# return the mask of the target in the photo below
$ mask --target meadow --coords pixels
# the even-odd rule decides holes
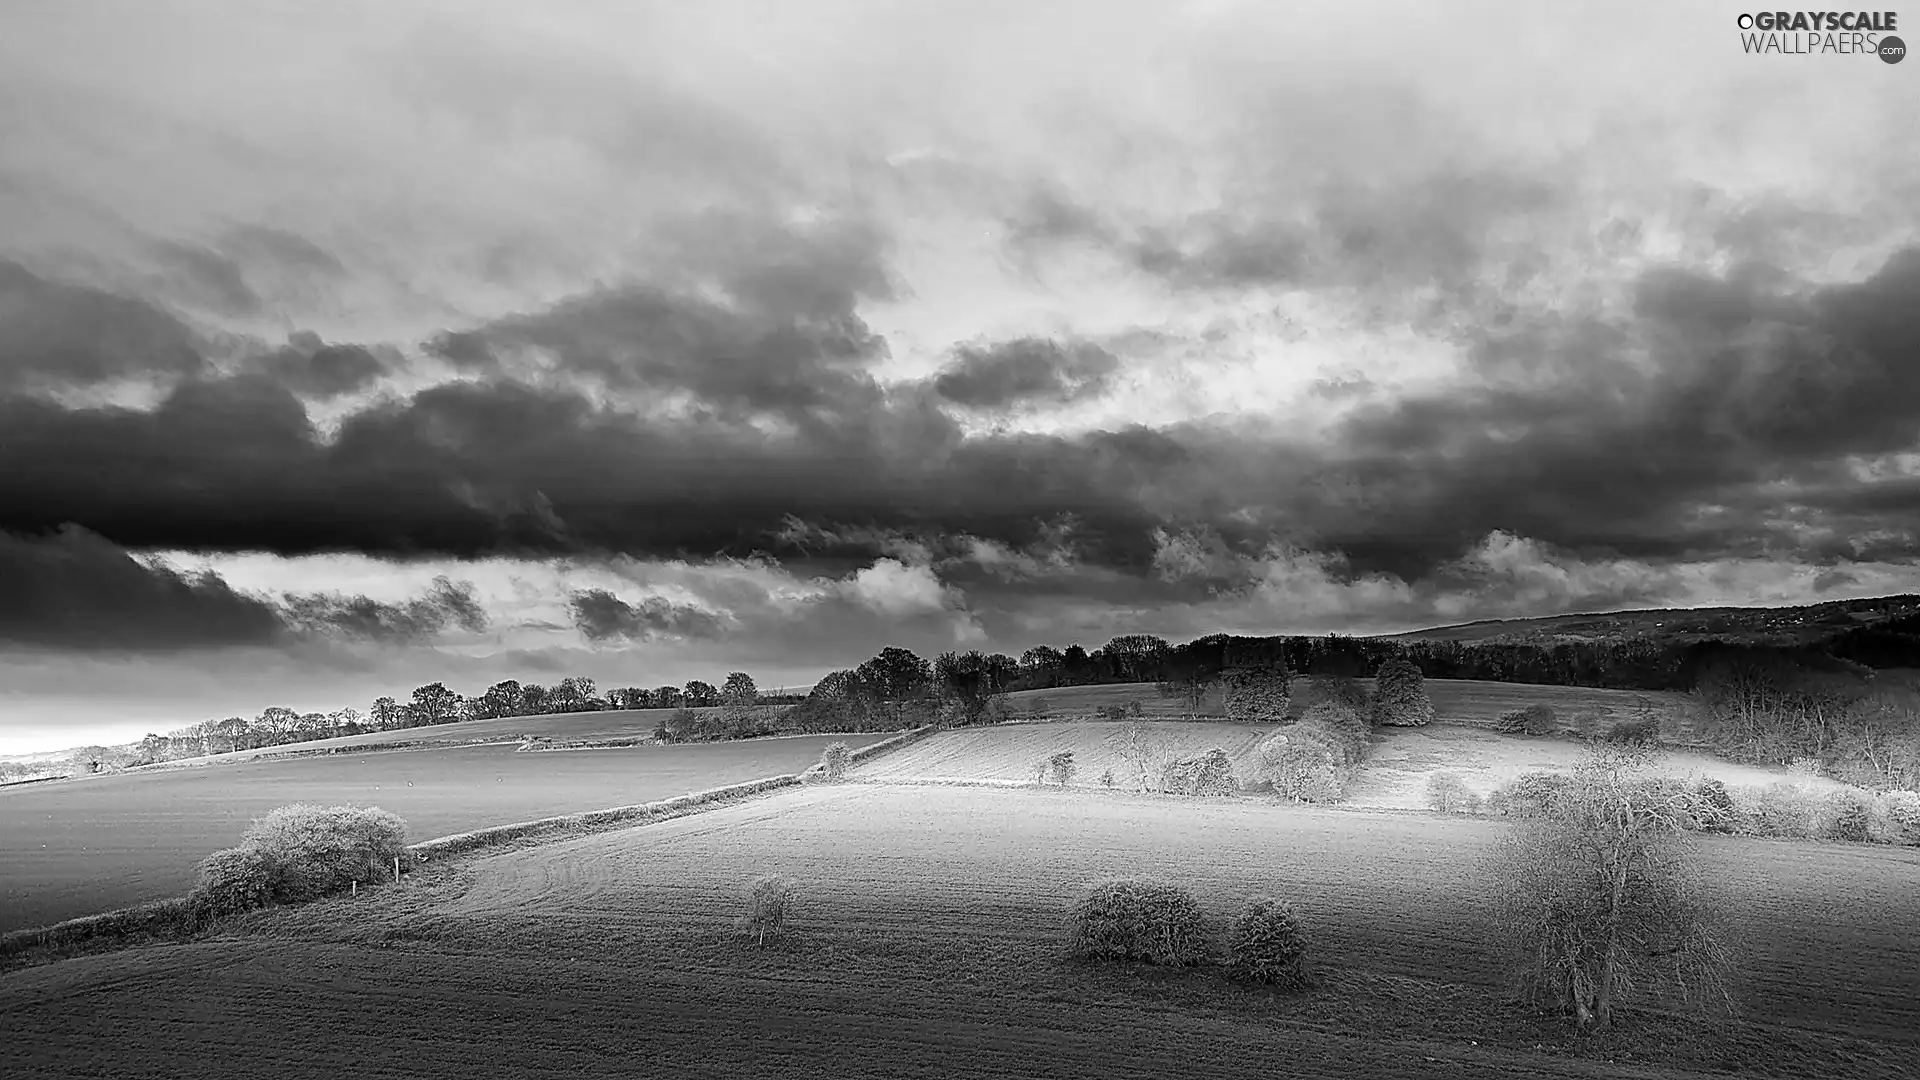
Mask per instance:
[[[664,1075],[695,1077],[1462,1077],[1909,1076],[1920,1045],[1919,851],[1705,838],[1701,857],[1746,947],[1743,1017],[1713,1022],[1642,1013],[1604,1042],[1572,1047],[1562,1025],[1528,1016],[1503,993],[1476,860],[1507,826],[1485,820],[1273,806],[1257,800],[1179,800],[1100,792],[851,785],[791,789],[694,816],[446,864],[392,888],[242,916],[197,943],[80,957],[0,976],[11,1076]],[[1186,884],[1217,919],[1254,891],[1293,899],[1312,936],[1323,985],[1294,997],[1241,988],[1207,972],[1112,968],[1062,957],[1062,912],[1083,886],[1103,874],[1156,872]],[[799,883],[791,940],[763,950],[743,943],[731,925],[748,880],[778,870]]]
[[[518,753],[510,746],[481,746],[242,761],[220,767],[129,771],[0,789],[0,931],[39,925],[185,892],[201,858],[236,842],[252,819],[289,802],[375,805],[403,816],[419,839],[559,814],[639,803],[712,787],[801,770],[816,761],[832,736],[804,736],[723,743]],[[886,735],[840,736],[857,748]]]

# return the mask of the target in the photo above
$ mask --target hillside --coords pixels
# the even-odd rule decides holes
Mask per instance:
[[[1633,637],[1650,637],[1676,642],[1716,639],[1771,644],[1812,644],[1845,630],[1874,624],[1920,612],[1920,596],[1906,595],[1837,601],[1804,606],[1661,609],[1574,614],[1535,618],[1479,621],[1374,637],[1388,641],[1551,643],[1565,641],[1602,641]]]

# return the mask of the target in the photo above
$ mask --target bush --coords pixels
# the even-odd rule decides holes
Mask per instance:
[[[198,914],[214,917],[230,915],[266,906],[274,901],[275,882],[273,866],[264,853],[255,847],[243,846],[216,851],[200,865],[197,880],[189,894],[190,904]]]
[[[1122,721],[1128,718],[1126,705],[1120,704],[1098,706],[1095,713],[1100,719],[1110,721]]]
[[[821,756],[822,774],[823,780],[830,783],[837,783],[843,781],[851,765],[851,750],[844,741],[835,741],[824,748]]]
[[[1233,773],[1229,756],[1224,749],[1215,747],[1200,753],[1176,759],[1163,768],[1162,790],[1174,794],[1210,797],[1231,796],[1237,793],[1238,785]]]
[[[1616,724],[1606,733],[1605,740],[1619,745],[1635,747],[1655,747],[1660,744],[1658,720],[1646,717]]]
[[[1788,769],[1789,773],[1797,777],[1812,778],[1818,778],[1822,776],[1822,763],[1816,758],[1803,756],[1794,758],[1789,764]]]
[[[1723,782],[1717,779],[1708,778],[1700,781],[1694,788],[1695,802],[1700,828],[1706,831],[1719,832],[1730,832],[1734,830],[1737,817],[1737,809],[1732,795]]]
[[[1068,922],[1069,952],[1081,958],[1144,962],[1167,966],[1187,966],[1206,960],[1206,924],[1196,901],[1186,889],[1159,880],[1112,878],[1095,883],[1071,911]]]
[[[1794,783],[1780,782],[1760,788],[1743,789],[1735,795],[1738,808],[1736,830],[1745,835],[1770,838],[1811,839],[1819,836],[1820,828],[1817,801]]]
[[[1522,819],[1547,817],[1559,807],[1572,788],[1572,778],[1564,774],[1545,772],[1534,772],[1521,775],[1510,783],[1497,788],[1488,798],[1486,805],[1489,811],[1498,815]]]
[[[1312,733],[1295,731],[1299,724],[1276,733],[1260,745],[1256,752],[1260,777],[1269,784],[1276,795],[1294,802],[1317,803],[1337,802],[1343,795],[1348,774],[1337,751]]]
[[[1072,750],[1063,750],[1051,756],[1048,761],[1049,771],[1055,783],[1061,786],[1070,784],[1077,771]]]
[[[1372,701],[1372,719],[1375,724],[1390,726],[1423,726],[1434,720],[1434,709],[1424,687],[1424,678],[1418,667],[1403,659],[1396,659],[1383,664],[1377,673]]]
[[[1228,671],[1222,681],[1222,698],[1225,715],[1231,722],[1276,723],[1285,721],[1289,708],[1289,677],[1287,672],[1278,668],[1247,668]]]
[[[1860,792],[1845,790],[1830,792],[1822,801],[1819,812],[1818,834],[1830,839],[1852,842],[1866,842],[1869,838],[1871,813],[1869,804]]]
[[[1920,845],[1920,793],[1908,791],[1892,791],[1879,795],[1878,806],[1886,823],[1887,842],[1908,845]]]
[[[1344,705],[1364,716],[1369,706],[1369,697],[1366,689],[1357,680],[1343,676],[1318,675],[1295,678],[1289,686],[1289,716],[1302,717],[1317,704],[1326,703]]]
[[[769,938],[778,939],[784,935],[794,893],[792,882],[784,874],[772,874],[757,879],[751,884],[747,899],[747,910],[739,922],[742,932],[755,938],[757,944],[764,945]]]
[[[1111,788],[1115,785],[1115,778],[1111,769],[1107,769],[1099,776],[1099,781],[1103,786]]]
[[[1430,775],[1426,789],[1427,801],[1430,808],[1443,813],[1456,813],[1475,814],[1483,810],[1483,799],[1467,785],[1461,777],[1448,771]]]
[[[1305,987],[1312,982],[1307,963],[1308,940],[1288,903],[1265,897],[1250,898],[1229,926],[1227,956],[1229,974],[1237,979],[1292,989]]]
[[[354,882],[375,882],[390,874],[394,859],[406,852],[407,825],[399,816],[377,808],[297,804],[279,808],[253,823],[243,837],[242,846],[254,849],[265,859],[272,883],[272,896],[278,902],[301,902],[346,889]]]

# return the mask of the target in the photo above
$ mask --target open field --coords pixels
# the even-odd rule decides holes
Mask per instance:
[[[1426,808],[1426,783],[1432,774],[1446,771],[1460,776],[1467,786],[1482,796],[1526,772],[1543,771],[1570,773],[1584,752],[1580,742],[1564,738],[1505,735],[1473,727],[1435,726],[1424,728],[1381,731],[1376,737],[1373,751],[1345,802],[1351,806],[1417,809]],[[1740,764],[1698,752],[1671,749],[1662,756],[1657,772],[1683,778],[1716,778],[1731,787],[1768,785],[1788,780],[1813,789],[1845,789],[1844,783],[1818,777],[1796,776],[1785,769]]]
[[[1633,719],[1645,705],[1668,715],[1685,710],[1687,695],[1661,691],[1635,691],[1468,680],[1427,679],[1425,684],[1440,723],[1490,724],[1503,713],[1536,704],[1548,705],[1556,711],[1563,725],[1582,716],[1592,717],[1601,730],[1618,722]],[[1008,695],[1017,715],[1040,713],[1056,717],[1096,715],[1098,708],[1139,701],[1145,718],[1176,719],[1186,714],[1183,705],[1161,696],[1153,683],[1126,683],[1022,691]],[[1217,689],[1202,702],[1199,715],[1219,717],[1224,711]],[[1358,684],[1370,690],[1372,679],[1360,679]]]
[[[390,889],[244,917],[213,940],[72,959],[0,976],[11,1076],[661,1075],[696,1077],[1463,1077],[1910,1076],[1920,1036],[1920,899],[1912,889],[1920,853],[1713,838],[1702,852],[1749,947],[1745,1019],[1714,1024],[1642,1015],[1614,1042],[1574,1053],[1556,1025],[1530,1018],[1503,1000],[1474,862],[1505,826],[1483,821],[1064,792],[859,786],[795,789],[688,818],[477,859]],[[1275,892],[1300,906],[1328,980],[1324,989],[1294,998],[1235,988],[1209,973],[1140,972],[1066,962],[1060,955],[1062,909],[1091,878],[1145,870],[1182,880],[1218,918],[1251,892]],[[742,946],[729,929],[747,881],[777,869],[799,880],[794,941],[765,951]]]
[[[167,762],[146,768],[163,768],[224,763],[333,750],[364,749],[403,744],[466,743],[517,738],[528,733],[557,741],[649,737],[661,720],[676,710],[649,709],[645,710],[612,710],[495,718],[424,727],[407,728],[272,746]],[[718,713],[718,709],[693,709],[698,714]]]
[[[1077,785],[1097,785],[1102,771],[1112,769],[1118,787],[1134,786],[1135,770],[1106,743],[1109,738],[1127,725],[1120,721],[1064,721],[1008,724],[938,732],[921,742],[857,767],[854,774],[864,780],[956,780],[1033,781],[1037,763],[1064,749],[1074,751]],[[1239,772],[1242,761],[1251,755],[1257,743],[1277,729],[1277,725],[1200,722],[1152,722],[1151,732],[1178,754],[1198,752],[1217,746],[1227,750]]]
[[[639,803],[712,787],[801,770],[818,760],[822,747],[840,737],[856,747],[887,737],[883,735],[811,736],[718,743],[525,754],[500,746],[241,762],[227,767],[99,775],[0,789],[0,931],[32,926],[182,893],[191,883],[196,863],[213,851],[234,845],[252,819],[288,802],[375,804],[406,817],[417,839],[559,814]]]

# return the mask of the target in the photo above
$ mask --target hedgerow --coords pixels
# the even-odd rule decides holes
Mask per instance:
[[[378,808],[295,804],[278,808],[256,822],[244,833],[241,847],[255,849],[265,860],[273,898],[279,902],[300,902],[348,889],[353,882],[371,883],[391,874],[391,864],[407,849],[407,825],[400,817]]]
[[[1090,959],[1143,962],[1166,966],[1188,966],[1207,960],[1206,922],[1196,901],[1187,889],[1162,881],[1144,878],[1110,878],[1095,883],[1070,911],[1067,928],[1069,950],[1073,956]]]

